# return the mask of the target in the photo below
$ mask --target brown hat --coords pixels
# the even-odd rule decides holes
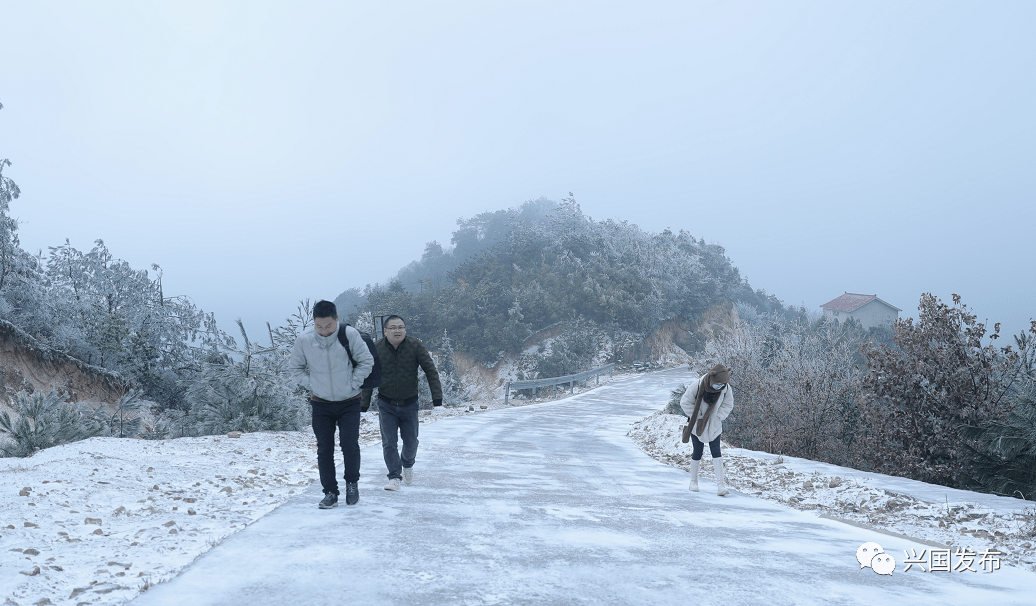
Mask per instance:
[[[713,383],[720,383],[725,384],[729,382],[729,375],[730,369],[722,364],[717,364],[710,370],[709,374]]]

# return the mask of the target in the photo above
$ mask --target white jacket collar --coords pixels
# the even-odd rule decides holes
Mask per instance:
[[[337,328],[332,334],[326,337],[322,336],[314,330],[315,343],[322,348],[326,349],[331,347],[338,339],[338,332],[341,328]]]

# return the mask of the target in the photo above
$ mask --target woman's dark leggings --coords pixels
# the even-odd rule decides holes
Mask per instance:
[[[693,448],[692,459],[697,461],[702,459],[704,450],[704,443],[700,440],[692,433],[691,437]],[[717,436],[715,439],[709,442],[710,451],[713,458],[721,458],[720,441],[720,436]]]

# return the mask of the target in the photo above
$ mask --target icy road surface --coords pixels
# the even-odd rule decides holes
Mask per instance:
[[[382,489],[385,478],[379,445],[364,449],[359,505],[319,511],[320,487],[317,483],[201,557],[176,578],[156,586],[134,600],[133,605],[394,604],[678,604],[692,601],[731,604],[1036,604],[1036,573],[1005,566],[992,572],[920,572],[917,567],[904,571],[904,549],[919,553],[932,547],[822,518],[734,492],[729,497],[716,497],[713,483],[703,479],[700,494],[687,491],[687,473],[654,461],[626,436],[632,424],[657,410],[675,384],[689,378],[687,371],[669,371],[622,380],[559,402],[493,411],[423,426],[414,485],[393,493]],[[892,575],[880,575],[858,563],[856,551],[864,542],[876,542],[898,562]]]

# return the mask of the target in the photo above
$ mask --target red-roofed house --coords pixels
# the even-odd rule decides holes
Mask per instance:
[[[863,328],[866,329],[883,324],[892,324],[898,317],[898,313],[902,310],[882,300],[875,295],[870,295],[851,293],[846,293],[821,306],[825,318],[838,322],[848,318],[852,318],[860,322]]]

